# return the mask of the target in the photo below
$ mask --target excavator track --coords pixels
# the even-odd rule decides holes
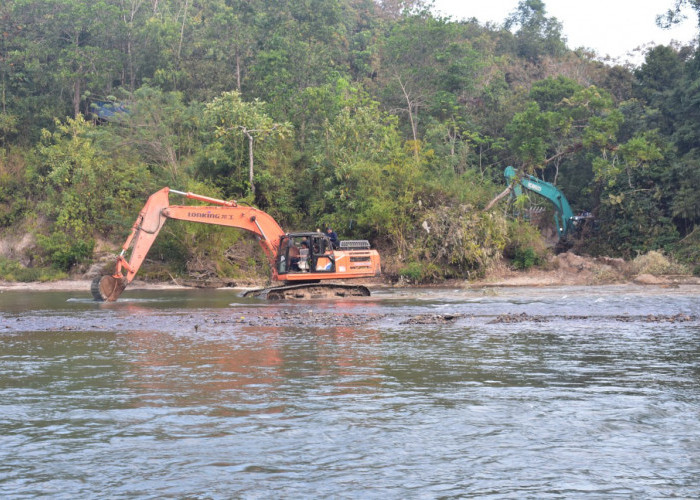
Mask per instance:
[[[245,297],[251,297],[262,298],[270,300],[305,299],[322,299],[350,297],[365,297],[370,296],[370,292],[368,288],[362,285],[337,284],[321,283],[306,283],[302,284],[287,285],[247,291],[242,295]]]

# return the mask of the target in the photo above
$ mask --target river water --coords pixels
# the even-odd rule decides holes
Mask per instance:
[[[0,292],[0,498],[368,498],[696,498],[700,497],[700,287],[658,288],[610,286],[596,287],[407,290],[379,289],[370,298],[331,302],[270,302],[241,298],[232,290],[127,290],[118,303],[94,303],[87,292]]]

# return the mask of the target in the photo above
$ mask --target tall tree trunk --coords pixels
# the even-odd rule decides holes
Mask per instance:
[[[249,180],[251,191],[254,199],[255,196],[254,173],[254,154],[253,150],[254,144],[253,145],[254,139],[252,134],[246,130],[244,130],[244,134],[248,137],[249,147]]]
[[[136,79],[134,65],[134,56],[133,52],[134,40],[134,20],[142,4],[143,0],[131,0],[128,11],[127,13],[126,7],[122,18],[127,31],[126,52],[127,50],[127,68],[128,74],[129,88],[132,92],[135,88]],[[154,13],[157,8],[157,1],[154,5]]]
[[[74,108],[74,118],[78,117],[80,113],[80,94],[81,89],[80,78],[76,77],[74,84],[73,106]]]
[[[236,48],[236,53],[235,57],[236,63],[236,75],[237,89],[240,93],[241,91],[241,56],[239,48]]]
[[[74,118],[78,117],[80,113],[80,105],[81,83],[81,76],[83,72],[82,64],[77,62],[73,63],[77,66],[75,73],[75,78],[73,84],[73,98]],[[77,55],[80,51],[80,33],[76,31],[73,38],[73,44]],[[75,65],[70,68],[73,69]]]
[[[185,26],[186,22],[187,12],[189,5],[189,0],[186,0],[184,8],[183,17],[181,27],[180,36],[177,54],[178,66],[181,58],[181,51],[183,42]]]
[[[400,77],[398,77],[399,84],[401,88],[407,103],[407,108],[409,116],[413,138],[414,146],[414,156],[418,159],[419,153],[417,135],[417,125],[413,114],[416,107],[415,102],[411,100],[410,95]]]
[[[129,77],[129,88],[132,92],[135,87],[135,79],[133,59],[132,48],[132,34],[130,29],[129,31],[127,43],[127,54]]]

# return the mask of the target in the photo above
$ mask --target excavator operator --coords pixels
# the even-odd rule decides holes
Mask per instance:
[[[298,271],[304,271],[308,270],[308,259],[309,253],[308,248],[308,244],[306,241],[302,241],[299,248],[296,244],[292,244],[289,248],[290,269]]]

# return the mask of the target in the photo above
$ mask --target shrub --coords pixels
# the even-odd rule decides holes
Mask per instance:
[[[0,278],[6,281],[15,282],[49,281],[66,277],[65,273],[55,269],[39,268],[28,268],[23,266],[18,262],[0,257]]]
[[[673,274],[689,274],[689,269],[685,265],[674,262],[663,254],[657,251],[651,251],[646,254],[641,255],[635,258],[632,262],[632,269],[635,274],[650,274],[654,275]]]
[[[514,220],[508,222],[508,243],[505,248],[503,253],[505,257],[511,259],[514,267],[517,269],[527,269],[545,262],[548,250],[544,240],[541,234],[537,228],[526,222]]]
[[[693,273],[696,275],[700,274],[700,228],[696,227],[692,232],[676,243],[668,248],[670,254],[676,261],[687,264],[694,269]]]
[[[412,283],[434,283],[439,281],[445,277],[436,264],[412,261],[399,270],[399,276]]]
[[[516,269],[523,270],[529,269],[541,263],[541,259],[532,247],[525,248],[517,248],[515,251],[515,255],[513,261],[513,265]]]
[[[429,261],[431,265],[423,266],[421,273],[424,280],[434,275],[449,278],[454,277],[459,278],[470,277],[481,273],[496,261],[500,260],[506,241],[506,228],[505,219],[498,214],[480,212],[467,204],[454,207],[439,207],[426,213],[423,223],[414,235],[414,243],[412,248],[413,260],[421,262]]]
[[[404,267],[399,270],[399,276],[411,282],[416,282],[420,281],[421,277],[421,267],[420,263],[416,262],[410,262]]]
[[[37,235],[37,242],[39,246],[48,256],[52,267],[62,271],[69,271],[74,265],[84,261],[91,257],[94,247],[94,240],[72,240],[64,232],[55,232],[48,237],[41,235]]]

